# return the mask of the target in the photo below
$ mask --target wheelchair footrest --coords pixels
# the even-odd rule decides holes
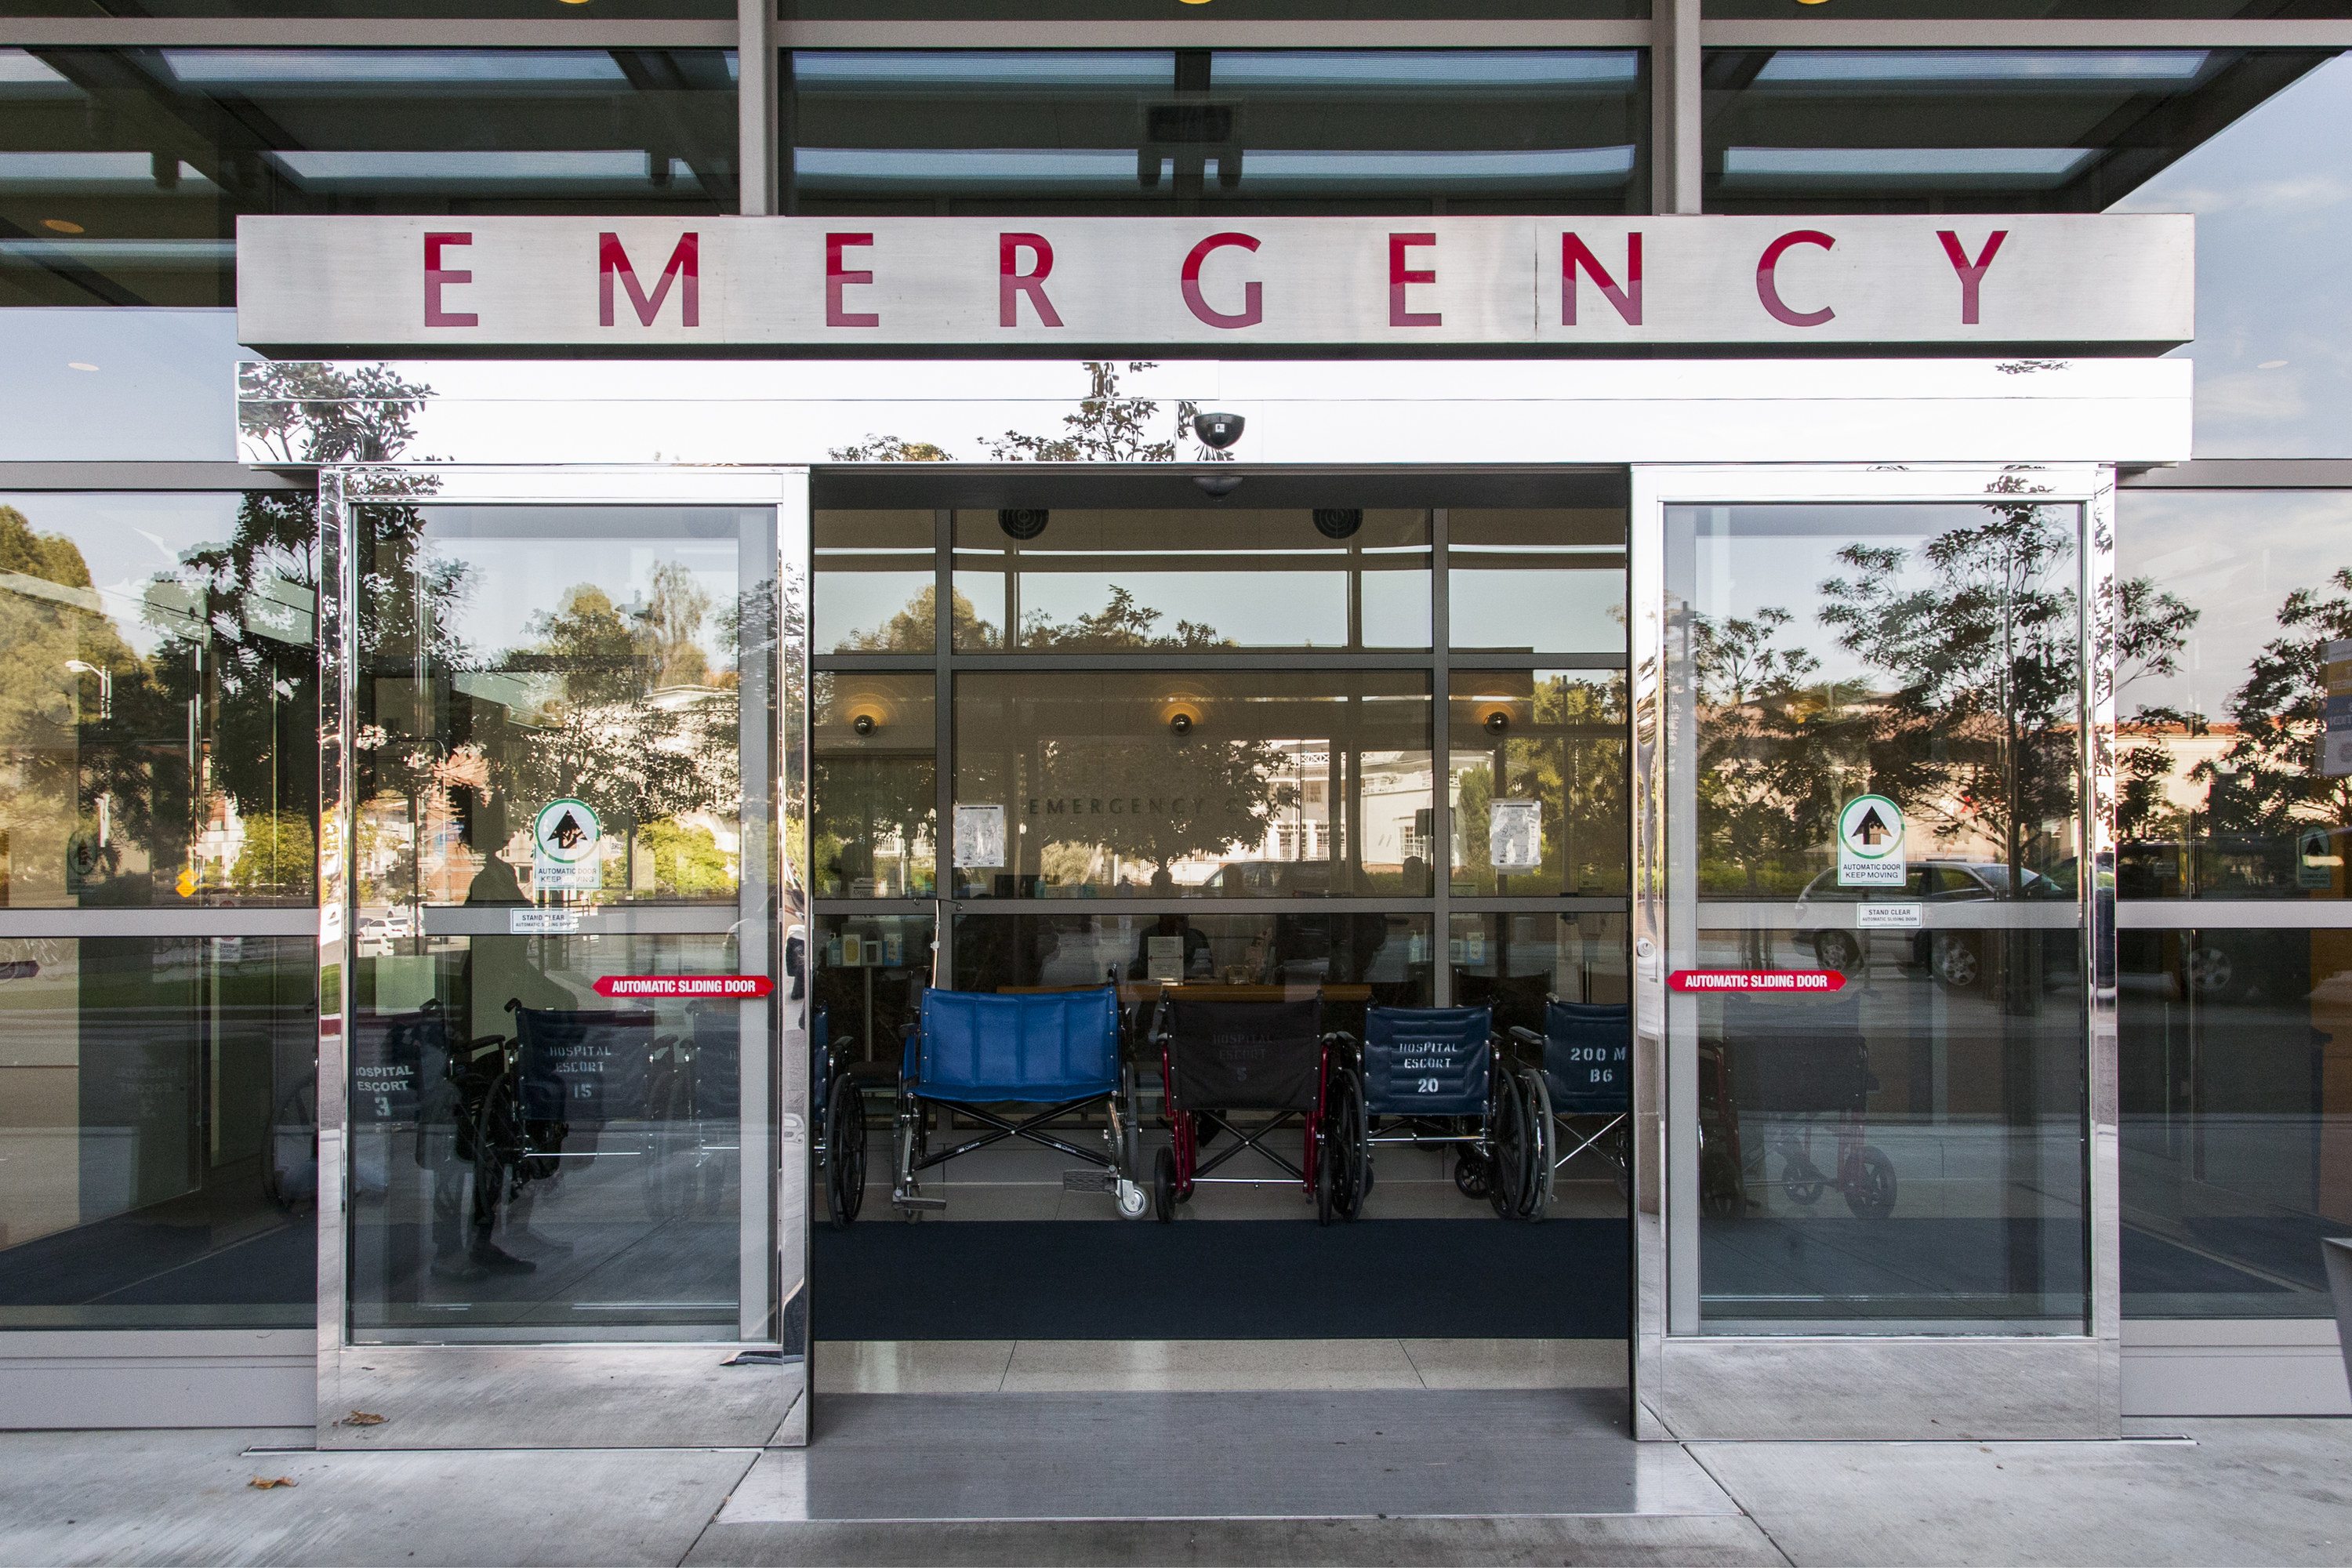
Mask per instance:
[[[1073,1193],[1114,1193],[1118,1184],[1118,1173],[1110,1168],[1086,1168],[1074,1170],[1065,1169],[1062,1176],[1064,1191]]]
[[[944,1211],[948,1205],[946,1199],[920,1196],[910,1196],[894,1193],[891,1202],[892,1208],[902,1211]]]

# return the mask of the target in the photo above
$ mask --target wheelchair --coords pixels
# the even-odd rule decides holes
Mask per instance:
[[[1549,1204],[1559,1168],[1591,1150],[1611,1162],[1621,1198],[1631,1194],[1631,1137],[1630,1008],[1623,1005],[1567,1003],[1552,997],[1547,1001],[1543,1033],[1514,1026],[1511,1037],[1533,1053],[1540,1069],[1528,1074],[1536,1116],[1546,1129],[1546,1154],[1541,1167],[1539,1205]]]
[[[1541,1089],[1532,1069],[1517,1066],[1496,1047],[1489,1007],[1408,1009],[1375,1006],[1367,1009],[1365,1037],[1334,1037],[1354,1047],[1354,1059],[1344,1063],[1332,1098],[1332,1208],[1341,1218],[1358,1218],[1374,1181],[1374,1151],[1381,1145],[1456,1148],[1454,1180],[1465,1196],[1487,1200],[1499,1218],[1540,1220],[1548,1194],[1540,1173],[1550,1163],[1550,1124],[1537,1110]]]
[[[835,1058],[830,1049],[829,1010],[821,1005],[814,1009],[810,1028],[812,1095],[817,1110],[813,1154],[817,1169],[824,1173],[828,1216],[835,1229],[845,1229],[862,1211],[868,1167],[865,1086],[877,1069]]]
[[[906,1035],[895,1110],[893,1208],[910,1221],[946,1206],[946,1200],[921,1194],[919,1173],[1010,1138],[1031,1142],[1087,1163],[1088,1171],[1065,1173],[1065,1190],[1098,1190],[1113,1196],[1123,1217],[1139,1218],[1147,1205],[1133,1175],[1136,1164],[1135,1084],[1122,1062],[1117,992],[1106,989],[1009,995],[931,990],[923,994],[919,1021]],[[1048,1131],[1055,1121],[1098,1102],[1107,1111],[1102,1150],[1085,1148]],[[934,1105],[969,1118],[990,1129],[980,1136],[936,1152],[929,1147],[930,1110]],[[997,1108],[1006,1105],[1035,1108],[1019,1121]]]
[[[1319,1224],[1339,1217],[1332,1194],[1335,1176],[1353,1181],[1350,1172],[1334,1172],[1323,1156],[1331,1138],[1329,1099],[1333,1080],[1331,1042],[1322,1032],[1320,996],[1296,1001],[1261,1002],[1162,999],[1155,1010],[1150,1040],[1160,1051],[1170,1143],[1156,1158],[1153,1194],[1155,1215],[1167,1224],[1203,1182],[1255,1185],[1260,1178],[1210,1175],[1249,1149],[1294,1178],[1317,1200]],[[1265,1140],[1295,1121],[1302,1126],[1302,1161],[1294,1163],[1266,1145]],[[1204,1161],[1200,1154],[1204,1132],[1230,1134],[1234,1142]],[[1230,1119],[1231,1111],[1271,1111],[1269,1118],[1244,1123]]]

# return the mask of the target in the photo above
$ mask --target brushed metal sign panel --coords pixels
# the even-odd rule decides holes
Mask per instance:
[[[239,333],[247,343],[403,347],[637,346],[695,348],[1146,344],[1198,345],[1239,353],[1259,345],[1453,346],[1501,344],[2176,343],[2193,337],[2193,219],[2163,215],[1963,216],[1252,218],[776,218],[249,216],[239,219]]]

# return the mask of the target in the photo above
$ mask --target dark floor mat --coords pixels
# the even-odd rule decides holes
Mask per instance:
[[[1325,1228],[1306,1221],[936,1223],[911,1225],[887,1218],[843,1230],[816,1229],[814,1262],[814,1332],[823,1339],[1322,1339],[1412,1337],[1623,1338],[1629,1331],[1629,1230],[1623,1220],[1558,1219],[1533,1226],[1481,1221],[1376,1219]]]

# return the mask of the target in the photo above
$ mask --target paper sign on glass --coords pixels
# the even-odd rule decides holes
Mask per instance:
[[[1506,873],[1538,869],[1542,861],[1538,801],[1528,799],[1499,799],[1490,802],[1489,834],[1490,860],[1496,869]]]
[[[1004,807],[1000,804],[959,805],[955,807],[954,828],[954,864],[959,867],[978,868],[1001,868],[1007,864]]]

